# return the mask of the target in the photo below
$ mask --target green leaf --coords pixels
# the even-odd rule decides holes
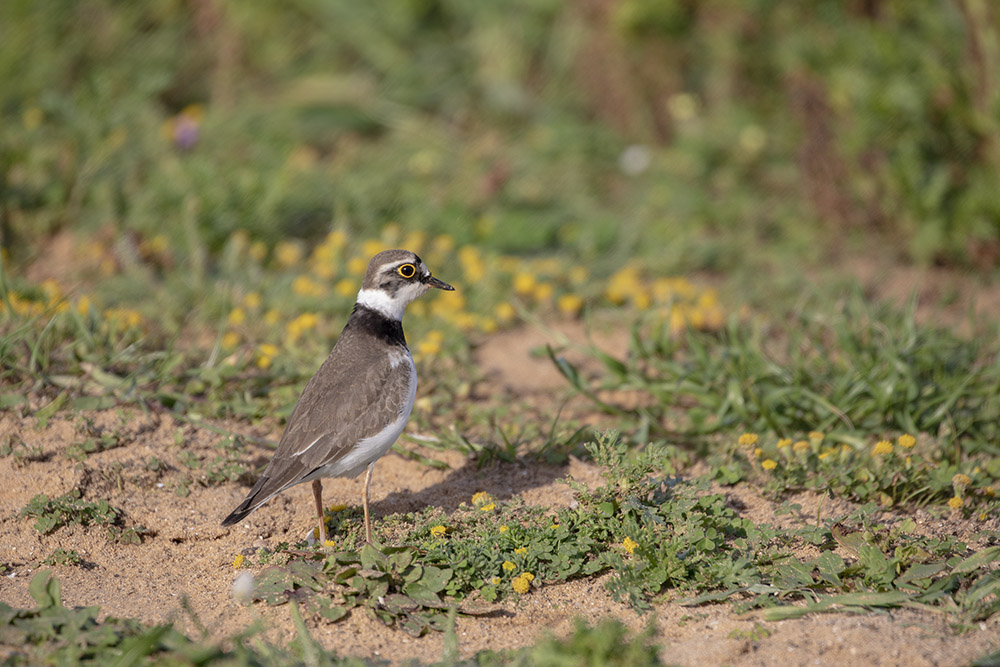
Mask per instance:
[[[983,567],[995,561],[1000,561],[1000,546],[993,546],[982,550],[963,560],[953,568],[953,572],[959,574],[968,573]]]
[[[53,575],[51,570],[45,569],[37,572],[32,579],[29,585],[29,593],[38,605],[40,610],[55,607],[62,607],[60,583]]]
[[[41,429],[45,428],[49,419],[66,403],[68,396],[67,392],[62,392],[52,401],[47,405],[41,408],[34,413],[37,423],[37,428]]]
[[[452,576],[452,570],[447,568],[440,568],[433,566],[425,566],[423,576],[419,582],[430,591],[436,593],[442,591]]]
[[[405,595],[395,593],[384,596],[382,603],[387,610],[395,614],[399,615],[419,609],[420,605],[410,598]]]
[[[366,569],[377,569],[386,572],[389,568],[389,561],[385,554],[380,551],[370,544],[366,544],[360,551],[361,563],[362,567]]]
[[[430,590],[420,582],[412,582],[405,585],[403,589],[403,593],[416,602],[425,607],[436,608],[444,608],[448,605],[444,604],[436,593]]]

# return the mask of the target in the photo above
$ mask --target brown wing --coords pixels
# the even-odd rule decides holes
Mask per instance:
[[[411,366],[405,356],[399,356],[394,366],[384,346],[360,345],[364,339],[346,330],[327,359],[306,386],[290,418],[274,456],[262,475],[241,504],[223,522],[223,526],[236,523],[281,491],[304,481],[319,469],[334,464],[361,440],[379,432],[406,407],[411,381]],[[407,355],[405,347],[395,345],[394,354]]]

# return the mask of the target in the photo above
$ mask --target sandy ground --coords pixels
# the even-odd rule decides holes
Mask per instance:
[[[30,460],[0,457],[0,562],[8,566],[8,575],[0,578],[0,599],[13,606],[34,607],[27,588],[32,575],[57,547],[76,550],[84,559],[83,566],[54,566],[67,606],[100,605],[107,614],[155,623],[173,621],[193,635],[197,628],[181,605],[184,598],[213,636],[224,637],[262,620],[269,640],[285,644],[295,636],[288,607],[243,606],[232,598],[233,557],[247,548],[300,539],[314,524],[313,505],[308,484],[287,491],[231,530],[219,527],[219,522],[243,497],[249,487],[235,481],[213,486],[192,484],[186,498],[176,492],[177,481],[189,474],[180,457],[186,452],[209,457],[222,436],[211,428],[179,422],[173,416],[122,409],[86,414],[59,414],[43,428],[32,418],[8,412],[0,416],[0,434],[33,450]],[[754,616],[736,616],[727,605],[687,608],[665,602],[653,615],[641,616],[612,600],[599,579],[547,586],[484,617],[459,618],[456,626],[462,658],[482,649],[517,647],[535,642],[542,633],[569,634],[577,616],[593,622],[610,614],[637,630],[652,622],[666,663],[685,665],[963,665],[1000,647],[1000,619],[994,618],[972,633],[955,634],[946,615],[910,609],[854,616],[843,613],[767,624]],[[432,453],[451,467],[441,472],[391,453],[378,464],[372,487],[374,517],[410,511],[431,505],[450,511],[480,490],[504,499],[520,495],[529,503],[556,506],[572,501],[568,487],[555,481],[568,474],[593,484],[599,479],[595,467],[573,459],[567,465],[495,464],[481,468],[457,455]],[[45,537],[18,513],[35,494],[61,495],[76,487],[87,501],[103,497],[126,513],[128,525],[140,524],[153,531],[140,546],[109,544],[100,528],[64,527]],[[387,659],[439,660],[444,651],[443,636],[437,632],[417,639],[384,626],[359,612],[336,624],[309,622],[314,637],[338,654]],[[562,385],[555,371],[529,356],[529,351],[552,336],[536,331],[497,336],[480,349],[480,360],[497,387],[528,397]],[[79,430],[84,418],[92,419],[97,427],[123,432],[126,446],[92,454],[81,464],[64,456],[67,447],[82,440]],[[793,516],[774,517],[773,504],[740,487],[724,490],[748,518],[780,524],[800,520]],[[325,483],[326,503],[358,504],[361,479]],[[211,426],[254,437],[277,440],[281,424],[216,423]],[[245,453],[250,466],[263,466],[271,452],[263,445],[251,444]],[[817,503],[816,497],[802,496],[805,516]],[[611,335],[599,342],[612,348],[624,339]],[[159,471],[148,469],[154,456],[165,464]]]

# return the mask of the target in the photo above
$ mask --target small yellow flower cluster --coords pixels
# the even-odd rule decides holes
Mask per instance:
[[[428,332],[418,343],[416,347],[416,353],[414,356],[417,361],[439,355],[442,349],[442,344],[444,340],[444,334],[439,330],[434,329]]]
[[[432,536],[437,537],[441,537],[445,535],[448,529],[443,525],[437,525],[430,528],[430,532]]]
[[[321,297],[325,295],[326,291],[325,286],[306,275],[300,275],[293,280],[292,285],[292,290],[296,295],[310,297]]]
[[[333,548],[337,545],[336,544],[333,540],[327,540],[323,542],[323,547],[328,548]]]
[[[303,333],[314,329],[318,323],[318,317],[315,313],[307,312],[299,315],[289,322],[286,326],[286,332],[290,341],[295,342],[301,337]]]
[[[514,553],[520,555],[524,555],[528,552],[526,547],[519,547],[514,549]]]
[[[245,560],[245,556],[242,554],[238,554],[234,559],[232,565],[234,569],[239,569],[244,566]]]
[[[778,465],[776,461],[768,458],[761,462],[761,467],[765,470],[772,470],[776,469]]]
[[[273,360],[280,352],[279,348],[275,345],[267,343],[263,343],[257,347],[257,366],[262,369],[269,368]]]
[[[622,542],[621,546],[624,548],[627,553],[632,554],[634,553],[635,549],[640,545],[629,536],[626,536]]]
[[[655,306],[669,324],[672,331],[677,332],[689,327],[694,329],[717,330],[723,326],[724,313],[719,303],[716,290],[697,287],[684,278],[661,278],[651,281],[645,280],[636,265],[627,265],[609,279],[605,292],[606,298],[614,304],[623,305],[628,303],[639,310],[649,310]]]
[[[881,440],[872,448],[872,456],[883,456],[892,454],[894,450],[892,443],[887,440]]]
[[[504,561],[502,564],[502,568],[507,571],[513,571],[516,567],[514,563],[510,561]]]
[[[493,503],[494,501],[492,497],[488,492],[480,491],[472,495],[471,501],[474,507],[480,508],[485,505]]]
[[[515,592],[522,595],[527,593],[530,589],[531,583],[534,579],[534,575],[529,572],[523,572],[512,580],[512,587]]]

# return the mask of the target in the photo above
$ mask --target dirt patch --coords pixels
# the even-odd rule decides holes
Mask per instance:
[[[27,585],[42,560],[58,547],[77,550],[84,560],[82,567],[54,566],[67,606],[100,605],[105,613],[155,623],[174,621],[188,633],[197,633],[185,603],[216,638],[228,636],[259,620],[264,623],[268,640],[285,643],[295,636],[287,607],[242,606],[232,598],[233,557],[249,547],[298,539],[313,527],[313,508],[308,484],[287,491],[230,531],[218,523],[242,498],[248,486],[234,481],[211,486],[192,478],[184,457],[211,458],[223,436],[213,429],[182,423],[170,416],[119,410],[54,418],[40,430],[35,421],[7,413],[0,420],[0,429],[30,455],[0,458],[0,541],[4,546],[2,560],[12,571],[0,580],[0,599],[13,606],[33,607]],[[531,644],[544,632],[568,635],[577,616],[592,622],[610,614],[636,630],[653,621],[665,662],[681,664],[870,664],[959,665],[1000,647],[1000,622],[992,619],[977,632],[956,636],[944,615],[913,610],[859,616],[836,615],[765,624],[754,616],[736,616],[727,605],[689,608],[670,603],[658,605],[655,615],[641,616],[611,599],[599,579],[543,587],[518,603],[506,603],[488,617],[459,618],[457,630],[461,654]],[[533,504],[560,506],[573,501],[567,486],[555,481],[568,474],[594,485],[600,481],[595,467],[572,458],[566,466],[496,464],[480,468],[455,454],[443,456],[452,468],[440,472],[390,453],[378,465],[372,486],[375,517],[434,505],[450,511],[482,489],[502,498],[518,496]],[[146,526],[152,533],[140,546],[109,543],[100,529],[69,526],[43,536],[19,512],[37,492],[57,496],[76,488],[89,500],[104,498],[127,514],[127,522]],[[312,625],[313,636],[339,654],[397,659],[439,659],[444,651],[443,635],[433,634],[417,639],[384,626],[358,611],[341,623]],[[757,521],[793,523],[814,515],[818,496],[802,495],[803,514],[774,517],[774,504],[738,489],[725,489],[741,512]],[[67,448],[80,442],[88,418],[96,427],[121,433],[122,446],[88,455],[82,463],[66,457]],[[362,480],[337,480],[325,484],[328,502],[357,504]],[[277,438],[279,425],[213,424],[257,438]],[[271,452],[266,446],[252,443],[244,453],[249,464],[262,464]]]

